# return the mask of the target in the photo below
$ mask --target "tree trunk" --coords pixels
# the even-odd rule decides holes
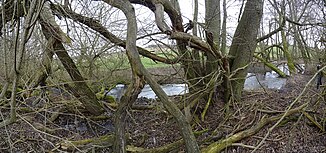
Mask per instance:
[[[114,1],[106,0],[107,3],[112,5],[120,9],[126,16],[128,21],[127,30],[127,55],[132,67],[134,74],[141,78],[144,77],[152,89],[162,102],[164,106],[167,110],[176,120],[180,131],[185,142],[186,148],[187,153],[199,153],[199,147],[197,143],[194,135],[190,126],[185,117],[175,104],[169,100],[167,95],[159,85],[159,84],[152,79],[148,71],[145,69],[140,60],[136,45],[136,36],[137,26],[134,8],[132,6],[129,1],[125,0],[121,1]],[[120,142],[116,142],[115,151],[118,152],[125,152],[125,147],[124,134],[122,131],[118,131],[116,141]],[[121,117],[115,122],[124,122]],[[161,12],[155,12],[158,13],[163,13]],[[125,112],[126,110],[121,109]],[[130,106],[130,101],[129,104]]]
[[[57,55],[66,70],[69,74],[71,78],[74,82],[70,85],[70,90],[73,94],[84,106],[89,112],[95,115],[99,115],[103,113],[103,109],[101,105],[98,101],[94,92],[89,88],[81,74],[71,58],[60,41],[56,40],[53,46],[55,54]]]
[[[208,42],[211,41],[213,42],[211,46],[216,49],[213,50],[219,50],[220,40],[220,25],[221,21],[220,14],[220,0],[205,0],[205,14],[206,34],[206,38]],[[206,69],[206,74],[210,74],[212,72],[217,70],[217,59],[212,54],[208,54],[207,56]],[[207,35],[212,35],[210,36]]]
[[[94,92],[89,88],[77,67],[67,52],[65,48],[62,43],[63,42],[69,43],[70,39],[64,34],[58,25],[57,25],[51,12],[49,4],[46,2],[41,12],[40,18],[40,22],[44,36],[50,41],[54,38],[53,47],[53,52],[56,54],[73,81],[74,81],[71,86],[69,86],[73,94],[84,106],[89,112],[95,115],[99,115],[104,111],[101,105],[98,101]]]
[[[256,40],[263,12],[263,0],[250,0],[252,1],[247,1],[244,10],[243,14],[240,20],[234,35],[230,49],[230,54],[232,58],[230,61],[230,68],[232,76],[231,85],[232,95],[236,100],[240,100],[242,91],[244,86],[244,82],[246,78],[247,73],[247,69],[249,65],[252,60],[257,43]]]
[[[283,51],[285,56],[287,60],[287,64],[290,72],[290,74],[292,74],[296,72],[293,59],[291,54],[289,50],[288,43],[286,37],[285,31],[283,29],[281,32],[282,43],[283,47]]]
[[[227,31],[226,32],[227,15],[226,0],[223,0],[223,20],[222,25],[221,40],[221,51],[225,56],[227,52],[226,49],[226,39],[227,33],[226,35]]]

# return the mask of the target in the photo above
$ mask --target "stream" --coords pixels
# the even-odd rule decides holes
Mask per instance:
[[[244,86],[244,90],[250,91],[255,90],[257,90],[265,88],[270,89],[275,89],[279,90],[286,85],[287,78],[280,78],[276,72],[272,71],[270,72],[266,72],[265,74],[257,73],[248,73],[245,82]],[[187,84],[164,84],[166,85],[161,85],[162,89],[165,91],[168,96],[182,95],[187,93],[189,92]],[[127,86],[123,84],[117,84],[116,87],[106,93],[106,95],[108,95],[113,96],[116,100],[120,100],[121,97],[125,91],[127,87]],[[156,94],[154,92],[150,87],[149,85],[145,85],[141,92],[138,96],[138,98],[144,97],[149,99],[153,99],[157,98]],[[284,64],[283,65],[279,65],[278,68],[284,72],[285,74],[289,75],[289,71],[287,66],[288,65]],[[300,66],[304,67],[303,65]]]

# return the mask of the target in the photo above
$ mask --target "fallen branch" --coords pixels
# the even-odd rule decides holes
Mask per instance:
[[[74,141],[66,141],[59,143],[56,148],[51,151],[53,151],[56,149],[61,149],[69,151],[77,150],[78,149],[79,150],[84,149],[82,150],[87,150],[93,147],[112,147],[114,140],[114,135],[106,135],[95,138],[86,139]],[[174,150],[180,148],[180,146],[184,144],[183,138],[174,142],[165,145],[160,147],[148,149],[139,147],[131,146],[133,145],[128,145],[126,149],[128,152],[137,153],[166,153]],[[198,136],[206,132],[207,132],[206,128],[205,130],[194,132],[194,136]]]
[[[228,137],[228,138],[215,142],[211,144],[207,147],[203,149],[202,148],[202,153],[213,153],[220,152],[224,149],[230,146],[232,146],[232,144],[243,139],[253,135],[266,125],[278,120],[285,116],[286,117],[299,112],[305,107],[306,107],[307,103],[295,108],[288,111],[287,112],[287,113],[272,117],[268,118],[262,118],[260,122],[255,126],[251,128],[240,132]]]
[[[272,130],[273,132],[273,129],[279,125],[289,112],[294,105],[295,104],[301,99],[303,95],[306,91],[307,90],[309,85],[312,83],[316,76],[326,68],[326,66],[323,67],[316,73],[315,74],[308,82],[305,86],[301,93],[297,96],[297,97],[288,107],[286,111],[280,119],[278,119],[278,121],[270,128],[268,130],[263,140],[261,140],[261,141],[252,152],[252,153],[254,152],[262,145],[269,135]]]
[[[278,74],[283,78],[287,77],[287,75],[274,65],[271,63],[270,63],[264,59],[256,55],[254,55],[254,57],[264,63],[264,65],[265,65],[270,68],[270,69],[274,71]]]
[[[183,138],[179,140],[174,142],[157,148],[148,149],[144,148],[131,146],[127,146],[127,150],[128,152],[139,153],[165,153],[170,152],[176,149],[180,148],[180,146],[184,144]]]
[[[100,147],[110,147],[113,145],[114,141],[114,135],[105,135],[97,138],[93,138],[80,140],[76,141],[69,141],[63,142],[58,144],[59,147],[57,148],[69,151],[73,151],[77,149],[78,147],[78,151],[80,149],[87,149],[91,148],[95,146]]]

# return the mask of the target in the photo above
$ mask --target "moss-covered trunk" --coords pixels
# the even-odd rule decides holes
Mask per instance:
[[[295,69],[294,62],[291,54],[289,50],[288,43],[286,37],[284,29],[283,31],[282,29],[281,34],[282,39],[283,51],[285,56],[287,60],[287,64],[291,75],[292,74],[295,73],[296,70]]]
[[[89,112],[95,115],[99,115],[100,114],[104,111],[102,107],[98,101],[94,92],[89,88],[81,74],[71,58],[60,41],[56,41],[53,46],[55,54],[57,55],[66,70],[69,74],[73,82],[70,86],[70,90],[73,94],[84,106]]]

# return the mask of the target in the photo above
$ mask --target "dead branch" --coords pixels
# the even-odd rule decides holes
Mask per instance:
[[[304,104],[296,108],[292,109],[281,115],[276,116],[268,118],[262,118],[259,123],[255,126],[251,128],[240,132],[228,137],[228,138],[220,140],[211,144],[207,147],[202,150],[203,153],[213,153],[220,152],[227,147],[232,146],[232,144],[243,139],[253,135],[255,134],[266,125],[271,123],[280,119],[284,116],[286,117],[299,112],[308,105],[306,104]]]
[[[280,124],[281,122],[286,116],[290,111],[290,110],[294,105],[295,104],[302,98],[302,96],[308,88],[308,87],[318,74],[323,71],[326,67],[325,65],[324,67],[323,67],[316,73],[315,74],[309,81],[305,86],[301,93],[298,96],[288,107],[286,111],[278,121],[270,128],[268,130],[263,140],[256,146],[255,150],[252,151],[254,152],[259,148],[267,138],[272,130]]]
[[[68,141],[62,142],[57,145],[58,147],[56,148],[61,149],[68,151],[73,151],[79,149],[77,150],[84,149],[88,149],[94,147],[92,146],[105,147],[112,147],[112,146],[114,142],[114,135],[105,135],[97,138],[93,138],[80,140],[76,141]]]

